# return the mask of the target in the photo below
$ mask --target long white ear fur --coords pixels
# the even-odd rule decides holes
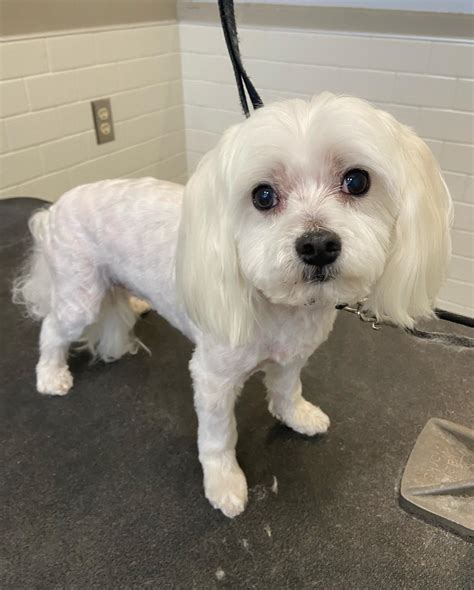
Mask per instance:
[[[230,128],[216,147],[203,158],[186,186],[179,234],[176,270],[177,289],[191,318],[203,331],[211,334],[218,339],[234,346],[246,343],[251,339],[255,324],[254,301],[255,295],[252,288],[245,280],[241,273],[231,220],[235,204],[229,191],[230,181],[224,182],[226,174],[225,165],[233,156],[230,140],[236,128]]]
[[[398,325],[411,328],[417,318],[431,317],[439,289],[444,279],[451,251],[450,228],[452,220],[452,203],[448,189],[441,175],[439,167],[428,146],[409,128],[399,124],[399,140],[402,153],[401,169],[405,171],[404,186],[400,194],[401,203],[392,238],[388,260],[382,276],[375,286],[366,305],[381,320],[388,320]]]

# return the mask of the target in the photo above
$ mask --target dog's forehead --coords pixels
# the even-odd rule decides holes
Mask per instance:
[[[255,183],[265,180],[273,181],[286,191],[311,183],[331,185],[346,171],[352,168],[360,168],[384,176],[392,176],[400,149],[396,139],[396,121],[388,125],[380,111],[355,99],[344,99],[334,98],[322,105],[296,101],[264,107],[243,124],[242,133],[237,135],[234,152],[240,155],[232,160],[245,177]]]
[[[317,105],[307,104],[302,101],[296,105],[291,102],[269,107],[266,112],[258,113],[245,123],[247,131],[245,138],[247,145],[252,146],[257,150],[286,154],[286,160],[300,161],[304,155],[330,162],[338,158],[343,160],[347,152],[363,152],[366,147],[386,143],[389,136],[388,129],[383,125],[377,110],[366,105],[364,110],[357,109],[357,100],[354,109],[345,104]]]
[[[335,154],[328,154],[321,159],[314,159],[306,158],[291,162],[280,163],[273,168],[268,176],[271,182],[286,194],[293,192],[296,188],[302,188],[310,184],[321,184],[326,182],[330,178],[338,177],[345,166]]]
[[[364,166],[364,159],[363,154],[345,153],[343,147],[334,146],[329,143],[320,142],[315,146],[300,145],[287,153],[286,157],[270,165],[268,176],[270,181],[287,193],[309,184],[325,184],[340,176],[349,166]]]

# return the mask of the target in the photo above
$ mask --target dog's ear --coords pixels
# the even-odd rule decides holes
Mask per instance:
[[[219,340],[234,346],[247,343],[253,334],[255,321],[254,306],[254,291],[241,273],[235,239],[233,217],[236,207],[235,196],[231,194],[232,175],[230,170],[232,159],[236,157],[233,138],[237,132],[238,125],[227,131],[217,146],[203,158],[185,188],[178,244],[176,271],[177,289],[190,317],[203,331],[211,334]]]
[[[398,143],[400,150],[400,173],[402,177],[400,196],[400,207],[393,231],[388,259],[383,273],[369,297],[367,307],[381,320],[388,320],[403,327],[412,327],[415,319],[432,316],[436,296],[444,279],[451,251],[450,230],[452,218],[452,202],[438,165],[428,146],[408,127],[397,124],[396,129]]]

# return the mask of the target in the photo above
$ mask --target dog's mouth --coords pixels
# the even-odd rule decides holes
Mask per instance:
[[[327,282],[334,279],[336,275],[335,270],[330,266],[321,266],[323,267],[305,265],[303,269],[303,279],[305,282],[318,283],[322,283]]]

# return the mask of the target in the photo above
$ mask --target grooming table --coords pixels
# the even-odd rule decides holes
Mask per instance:
[[[376,332],[342,311],[328,342],[316,352],[302,374],[305,395],[329,414],[332,423],[328,435],[311,439],[298,435],[276,422],[267,411],[261,376],[255,376],[247,384],[237,409],[239,434],[238,457],[250,483],[249,504],[244,514],[232,521],[211,508],[204,496],[196,446],[196,426],[188,364],[193,346],[156,314],[150,313],[137,324],[138,335],[151,350],[151,358],[143,351],[112,364],[90,364],[87,355],[74,356],[71,362],[75,383],[71,394],[64,398],[45,398],[35,392],[34,367],[37,360],[38,325],[22,317],[22,310],[10,303],[10,281],[29,244],[26,227],[28,215],[42,203],[31,198],[0,201],[0,392],[0,531],[0,588],[7,590],[31,588],[114,589],[118,588],[347,589],[435,589],[466,590],[474,586],[474,546],[462,538],[408,514],[399,506],[399,487],[404,467],[419,435],[430,417],[445,419],[468,427],[474,425],[473,353],[415,339],[398,330],[386,327]],[[470,329],[436,320],[427,327],[470,335]]]

